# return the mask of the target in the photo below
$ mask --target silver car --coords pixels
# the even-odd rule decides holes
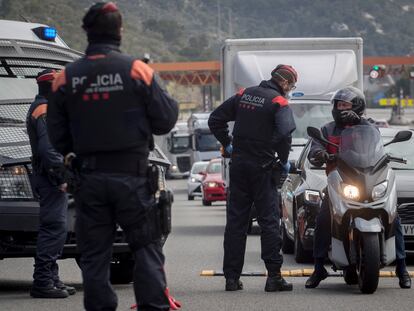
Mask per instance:
[[[197,196],[202,197],[201,182],[205,174],[205,171],[207,166],[209,162],[207,161],[200,161],[194,163],[191,169],[189,177],[187,181],[188,195],[188,200],[194,200],[194,197]]]

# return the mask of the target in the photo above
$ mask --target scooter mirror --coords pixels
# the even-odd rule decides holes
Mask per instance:
[[[401,142],[409,140],[412,136],[412,132],[410,131],[399,131],[394,137],[391,141],[383,145],[385,146],[389,145],[393,143]]]
[[[308,136],[325,144],[328,144],[335,147],[338,147],[338,145],[328,141],[328,140],[323,137],[321,131],[318,129],[314,127],[307,127],[307,132]]]
[[[314,127],[307,127],[307,133],[310,137],[315,139],[320,140],[322,139],[322,136],[320,130]]]

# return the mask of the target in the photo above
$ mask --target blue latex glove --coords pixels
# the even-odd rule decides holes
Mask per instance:
[[[228,153],[230,156],[232,154],[233,148],[232,144],[228,144],[230,145],[226,146],[225,150],[227,154]]]
[[[291,166],[290,162],[288,160],[285,164],[281,163],[282,171],[283,174],[287,175],[289,173]]]

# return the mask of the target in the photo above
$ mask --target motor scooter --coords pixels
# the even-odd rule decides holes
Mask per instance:
[[[366,125],[357,125],[343,130],[338,145],[328,141],[317,128],[307,127],[308,135],[324,145],[330,145],[337,150],[332,159],[336,164],[335,168],[328,174],[327,183],[327,192],[331,214],[331,248],[329,255],[334,270],[342,270],[346,284],[358,284],[361,292],[368,294],[375,292],[378,286],[380,269],[392,263],[396,257],[394,227],[394,220],[397,215],[397,197],[395,175],[388,163],[392,161],[406,163],[405,159],[395,157],[385,153],[384,146],[409,140],[412,135],[412,131],[401,131],[389,142],[383,145],[380,133],[374,126]]]

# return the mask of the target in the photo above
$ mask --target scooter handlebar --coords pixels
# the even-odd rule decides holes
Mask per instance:
[[[407,160],[403,158],[396,157],[390,156],[388,156],[389,161],[400,163],[405,164],[407,164]]]

